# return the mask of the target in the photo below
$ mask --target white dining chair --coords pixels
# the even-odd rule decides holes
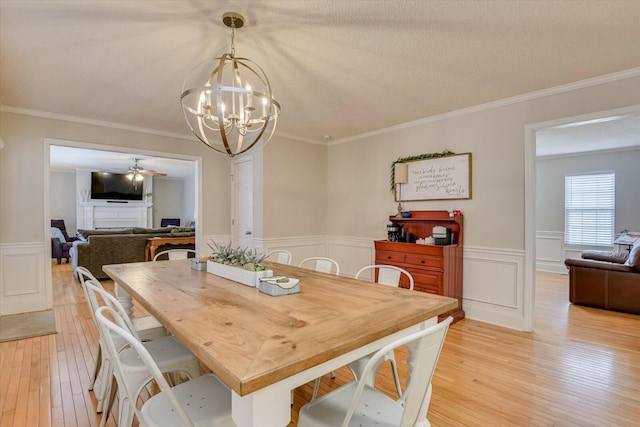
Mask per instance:
[[[302,268],[307,268],[308,265],[313,264],[313,270],[324,273],[331,274],[339,275],[339,264],[334,260],[330,258],[324,257],[310,257],[301,261],[298,266]],[[317,377],[315,381],[313,390],[312,395],[312,399],[314,399],[318,392],[320,384],[321,377]],[[335,379],[335,372],[331,370],[330,375],[330,379]]]
[[[324,273],[331,274],[339,275],[339,264],[334,260],[330,258],[324,257],[310,257],[301,261],[297,266],[303,268],[308,268],[307,265],[313,263],[313,267],[311,269],[315,271]]]
[[[400,285],[402,275],[406,278],[410,290],[414,289],[414,279],[410,273],[402,268],[390,265],[370,265],[362,268],[356,273],[355,278],[360,279],[365,272],[371,271],[373,275],[372,280],[380,284],[388,286],[397,287]],[[364,368],[373,354],[373,353],[347,364],[347,366],[354,376],[356,380],[361,378]],[[391,366],[393,376],[398,396],[401,396],[402,390],[399,377],[394,353],[390,351],[383,359],[382,363],[389,362]],[[312,400],[316,398],[319,388],[320,377],[316,381],[312,395]],[[377,281],[376,278],[376,271],[377,273]]]
[[[140,338],[144,341],[162,337],[168,335],[166,330],[152,315],[148,315],[132,318],[131,319],[133,326]],[[80,266],[76,268],[77,276],[80,280],[82,289],[93,321],[97,329],[98,325],[95,315],[95,311],[98,307],[92,305],[92,301],[84,284],[86,280],[91,280],[94,285],[99,287],[104,290],[101,284],[89,270],[84,267]],[[89,391],[93,390],[96,380],[100,373],[102,365],[102,347],[99,340],[95,363],[89,386]]]
[[[274,250],[270,252],[265,256],[265,260],[271,258],[271,257],[275,257],[275,262],[282,264],[291,265],[292,255],[289,251],[285,250]]]
[[[379,284],[394,287],[399,287],[401,283],[401,277],[405,277],[408,283],[408,289],[413,291],[414,285],[414,277],[407,271],[399,267],[390,265],[370,265],[362,268],[356,273],[355,278],[359,280],[366,271],[371,271],[373,275],[372,280]],[[394,352],[389,352],[383,358],[383,363],[390,362],[393,376],[398,396],[402,396],[402,390],[398,373]],[[366,365],[373,354],[370,354],[346,365],[351,371],[356,379],[361,378]]]
[[[190,426],[235,427],[232,417],[231,406],[231,392],[214,374],[206,374],[172,387],[168,383],[164,377],[161,368],[146,347],[133,336],[114,310],[106,306],[99,309],[96,316],[105,336],[106,346],[115,362],[114,373],[118,382],[123,385],[122,399],[128,402],[126,405],[137,418],[140,424],[149,427]],[[141,408],[137,408],[138,390],[128,379],[132,368],[129,364],[133,359],[121,357],[114,340],[114,336],[126,342],[146,376],[154,380],[160,391],[144,402]]]
[[[118,419],[117,426],[122,427],[131,427],[133,420],[133,410],[130,406],[131,401],[126,398],[125,385],[138,396],[146,384],[152,379],[143,367],[140,360],[134,351],[126,347],[130,344],[120,338],[106,336],[104,329],[99,328],[101,345],[104,349],[107,339],[111,340],[111,344],[115,346],[115,352],[103,352],[103,369],[102,386],[100,391],[99,402],[102,406],[103,414],[100,426],[104,426],[111,410],[117,393],[119,403]],[[199,363],[195,356],[172,336],[166,336],[142,343],[136,332],[130,319],[117,299],[90,280],[86,280],[84,284],[93,306],[98,307],[96,314],[102,307],[106,307],[117,317],[119,324],[124,325],[130,334],[146,348],[162,371],[166,373],[182,373],[193,379],[200,375]],[[124,377],[126,384],[113,375],[115,363],[120,363],[126,373]]]
[[[430,426],[427,415],[431,394],[431,382],[452,317],[448,318],[438,324],[397,340],[377,351],[368,362],[360,379],[344,385],[306,404],[300,409],[298,423],[299,427],[371,426],[375,425],[394,426]],[[376,370],[386,354],[403,345],[415,345],[416,351],[414,364],[410,370],[407,391],[397,400],[392,399],[382,392],[371,386],[368,379],[375,376]]]
[[[199,251],[191,249],[172,249],[170,250],[166,250],[155,254],[153,260],[153,261],[157,261],[162,255],[162,257],[166,256],[170,260],[185,259],[189,258],[189,254],[193,254],[193,257],[202,257],[202,255]]]

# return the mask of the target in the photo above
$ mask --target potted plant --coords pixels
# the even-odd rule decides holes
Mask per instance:
[[[226,246],[210,241],[209,246],[214,250],[207,262],[207,272],[219,276],[253,287],[257,286],[260,278],[273,277],[273,271],[268,269],[260,263],[267,257],[253,250],[245,248],[232,248],[230,244]]]

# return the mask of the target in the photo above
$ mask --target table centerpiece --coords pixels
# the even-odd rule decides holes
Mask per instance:
[[[214,250],[207,262],[207,272],[251,287],[258,286],[260,278],[267,278],[273,276],[273,271],[266,268],[262,263],[266,256],[248,248],[232,248],[230,244],[226,246],[210,241],[209,246]]]

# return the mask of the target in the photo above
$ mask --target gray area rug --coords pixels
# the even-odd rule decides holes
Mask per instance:
[[[53,310],[44,311],[0,317],[0,342],[10,341],[15,340],[51,334],[56,333],[56,327],[55,314]]]

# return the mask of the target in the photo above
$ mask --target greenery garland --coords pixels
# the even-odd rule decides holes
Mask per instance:
[[[395,164],[399,163],[403,163],[411,161],[421,160],[431,158],[437,158],[456,154],[448,150],[443,150],[445,151],[434,153],[428,153],[400,158],[393,162],[391,166],[390,175],[390,190],[393,194],[395,190]]]

